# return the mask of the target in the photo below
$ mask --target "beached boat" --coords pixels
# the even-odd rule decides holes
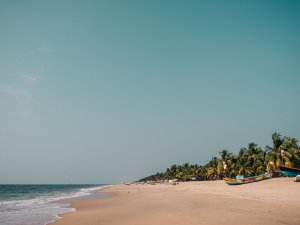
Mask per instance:
[[[271,177],[270,174],[266,173],[261,175],[250,177],[245,178],[242,176],[238,176],[234,179],[230,178],[224,178],[225,183],[229,185],[238,185],[250,183],[256,182],[268,179]]]
[[[284,174],[286,176],[290,177],[294,177],[298,175],[300,175],[300,168],[295,168],[283,166],[279,166],[279,168],[280,172]]]

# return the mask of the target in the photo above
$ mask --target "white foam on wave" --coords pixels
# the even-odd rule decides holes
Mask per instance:
[[[40,196],[36,198],[30,199],[17,200],[5,201],[0,201],[0,224],[3,225],[45,225],[55,221],[61,218],[59,215],[65,213],[75,211],[75,208],[69,208],[69,204],[60,202],[60,200],[72,199],[80,197],[87,196],[91,194],[95,191],[104,188],[108,186],[97,186],[99,187],[87,188],[83,188],[78,191],[70,193],[57,193],[53,196]]]

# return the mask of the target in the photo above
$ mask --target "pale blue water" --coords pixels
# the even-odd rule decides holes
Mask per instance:
[[[103,188],[105,185],[0,185],[0,225],[42,225],[47,224],[56,220],[59,218],[59,214],[67,212],[74,211],[74,209],[68,207],[69,205],[66,199],[71,199],[91,195],[95,190]]]

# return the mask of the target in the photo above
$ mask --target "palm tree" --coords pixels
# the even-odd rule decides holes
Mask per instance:
[[[267,146],[266,147],[267,155],[266,160],[271,169],[276,172],[278,171],[278,166],[281,165],[285,165],[291,167],[298,163],[300,157],[300,153],[299,148],[297,145],[297,140],[293,138],[287,137],[282,138],[280,134],[275,132],[272,136],[273,143],[273,147]]]
[[[247,159],[246,154],[245,157],[239,157],[237,158],[236,167],[236,172],[234,172],[238,175],[242,175],[245,176],[250,175],[254,172],[253,171],[250,166],[251,166],[251,162]]]
[[[173,179],[171,178],[172,176],[170,168],[167,168],[166,172],[164,174],[164,179],[168,179],[166,180]]]
[[[224,149],[223,151],[219,152],[220,156],[220,160],[222,163],[222,169],[221,167],[222,172],[221,172],[222,174],[223,179],[224,177],[229,176],[229,174],[228,170],[230,167],[231,162],[233,154],[228,151],[229,150]]]
[[[216,157],[214,157],[208,162],[207,167],[207,171],[206,175],[208,179],[217,179],[221,178],[222,170],[222,164],[220,160]]]
[[[265,161],[265,152],[256,144],[252,142],[248,144],[247,154],[246,154],[248,159],[250,162],[250,167],[252,170],[252,174],[255,175],[261,174],[265,172],[266,168]]]
[[[191,180],[192,176],[191,171],[191,165],[190,167],[189,163],[186,163],[182,165],[183,179],[184,181]]]
[[[288,137],[284,137],[283,149],[284,149],[290,153],[291,157],[291,165],[292,167],[297,166],[300,164],[300,150],[298,145],[297,144],[298,140],[294,138]]]
[[[176,171],[175,176],[176,179],[182,180],[182,179],[184,175],[183,170],[181,165],[180,165],[176,167]]]
[[[196,164],[194,165],[192,165],[191,168],[191,172],[192,178],[196,178],[196,180],[202,180],[204,179],[204,175],[203,174],[204,170],[203,166],[200,166]]]
[[[176,166],[175,164],[171,166],[170,171],[170,178],[168,179],[175,179],[176,178],[177,164]]]

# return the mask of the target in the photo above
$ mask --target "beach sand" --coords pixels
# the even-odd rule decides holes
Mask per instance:
[[[92,199],[75,201],[70,205],[78,210],[70,213],[63,214],[61,219],[51,225],[145,225],[165,225],[169,224],[182,225],[214,225],[218,224],[227,225],[255,225],[259,224],[270,225],[284,224],[287,225],[300,225],[300,183],[293,182],[293,178],[275,178],[268,180],[244,185],[232,186],[227,185],[222,181],[189,182],[181,183],[175,186],[166,184],[148,185],[115,185],[101,191],[112,193],[112,198],[96,199]]]

